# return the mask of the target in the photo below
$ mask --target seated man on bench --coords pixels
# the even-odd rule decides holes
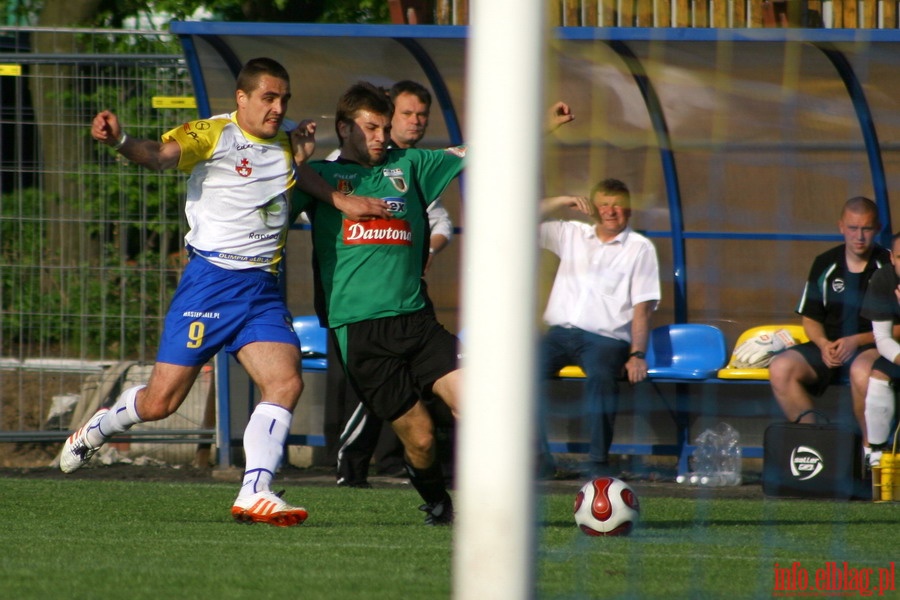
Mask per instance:
[[[875,203],[866,197],[854,197],[844,203],[838,227],[846,242],[821,254],[814,261],[796,312],[801,315],[804,329],[810,341],[793,346],[775,356],[769,366],[772,391],[786,418],[791,422],[813,407],[811,395],[821,396],[830,383],[848,375],[850,380],[853,413],[862,432],[865,449],[868,454],[864,412],[865,400],[871,367],[878,357],[871,322],[860,314],[864,296],[870,280],[877,269],[890,263],[890,252],[874,243],[881,227]],[[808,413],[800,421],[815,422],[815,413]]]
[[[549,328],[542,340],[540,349],[542,374],[551,378],[565,365],[579,365],[586,374],[584,401],[590,428],[589,459],[584,471],[591,476],[610,475],[609,454],[619,397],[617,380],[624,375],[632,385],[647,378],[646,352],[651,328],[650,321],[661,295],[657,253],[651,241],[628,227],[631,214],[630,193],[624,182],[607,178],[593,187],[589,198],[565,196],[545,199],[541,207],[545,217],[568,210],[590,216],[592,223],[576,220],[543,221],[540,230],[541,246],[557,255],[560,261],[543,317]],[[556,469],[546,441],[546,428],[541,418],[539,473],[551,475]]]
[[[895,415],[896,404],[895,383],[900,380],[900,344],[897,340],[900,334],[900,284],[900,232],[892,237],[891,264],[884,266],[873,275],[864,299],[862,315],[871,320],[879,356],[872,368],[865,400],[865,416],[867,436],[870,449],[866,462],[869,467],[880,466],[883,451],[887,448]]]

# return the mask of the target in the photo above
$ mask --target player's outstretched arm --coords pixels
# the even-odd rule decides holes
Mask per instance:
[[[348,218],[355,221],[361,221],[379,218],[390,218],[391,214],[385,201],[381,199],[363,196],[350,196],[336,190],[330,185],[313,169],[307,163],[297,165],[298,179],[298,188],[303,192],[322,202],[332,206],[341,212]]]
[[[290,132],[290,136],[294,157],[294,162],[298,165],[304,163],[311,157],[315,150],[315,135],[317,124],[312,120],[303,120]]]
[[[570,107],[564,102],[558,101],[551,106],[548,112],[547,123],[547,132],[550,133],[554,131],[561,126],[574,120],[574,115]]]
[[[106,110],[97,114],[92,121],[91,134],[94,139],[111,147],[130,161],[157,171],[177,167],[181,152],[180,147],[176,142],[163,143],[149,140],[133,138],[124,131],[116,115],[110,111]]]
[[[387,204],[384,200],[377,198],[361,196],[352,196],[336,192],[336,194],[333,198],[333,206],[341,212],[348,218],[355,221],[364,221],[379,218],[389,219],[392,215]]]

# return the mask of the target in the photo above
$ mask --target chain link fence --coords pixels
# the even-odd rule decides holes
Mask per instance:
[[[61,439],[69,421],[58,416],[85,385],[108,367],[126,361],[141,363],[153,361],[167,303],[173,294],[183,261],[182,241],[186,226],[180,205],[186,178],[176,170],[159,173],[132,165],[90,137],[90,121],[99,110],[114,110],[131,136],[158,140],[160,133],[196,116],[191,83],[177,40],[170,35],[154,31],[23,28],[0,28],[0,356],[0,441],[34,441],[53,429]]]

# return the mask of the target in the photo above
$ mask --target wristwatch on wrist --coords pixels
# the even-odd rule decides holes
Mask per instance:
[[[641,351],[635,351],[629,354],[629,358],[631,357],[635,357],[641,359],[645,359],[645,352]]]

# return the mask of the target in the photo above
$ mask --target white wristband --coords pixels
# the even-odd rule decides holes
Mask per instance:
[[[127,133],[123,132],[121,136],[116,143],[111,147],[117,151],[122,148],[128,139]]]

